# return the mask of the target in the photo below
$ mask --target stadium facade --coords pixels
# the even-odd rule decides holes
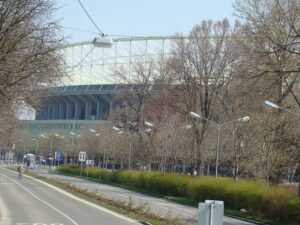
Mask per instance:
[[[118,38],[112,39],[112,46],[100,48],[95,46],[92,42],[84,42],[66,45],[58,51],[64,56],[66,63],[66,70],[69,75],[64,78],[61,83],[55,87],[50,89],[43,101],[40,109],[36,111],[35,121],[20,121],[20,129],[28,129],[31,136],[36,136],[44,132],[48,132],[60,130],[67,134],[71,130],[79,130],[93,127],[93,124],[101,124],[110,119],[113,110],[116,104],[115,97],[124,93],[124,85],[118,85],[120,82],[116,76],[117,70],[121,67],[129,81],[134,74],[133,66],[137,62],[142,62],[147,66],[150,62],[159,65],[160,59],[170,56],[170,51],[175,40],[180,37],[171,37],[150,37],[128,38]],[[127,91],[139,87],[136,85],[126,86]],[[150,91],[155,88],[149,86]]]

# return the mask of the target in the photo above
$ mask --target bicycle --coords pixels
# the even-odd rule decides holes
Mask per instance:
[[[18,173],[18,179],[21,180],[22,178],[22,168],[20,165],[17,169]]]

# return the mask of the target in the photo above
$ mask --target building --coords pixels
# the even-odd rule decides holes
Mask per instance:
[[[74,131],[79,129],[92,127],[92,124],[101,124],[110,119],[113,110],[117,103],[116,96],[120,96],[126,91],[134,91],[135,88],[139,88],[138,85],[118,85],[120,82],[115,75],[121,66],[125,72],[129,80],[134,74],[133,66],[138,61],[142,60],[145,65],[151,62],[159,64],[161,57],[167,57],[171,54],[169,52],[175,40],[182,37],[172,37],[150,37],[128,38],[118,38],[112,39],[112,45],[101,48],[95,45],[93,41],[70,44],[59,50],[65,56],[67,67],[66,69],[69,75],[63,79],[62,83],[53,88],[48,91],[40,109],[36,111],[35,121],[20,121],[20,130],[24,129],[28,129],[31,136],[35,137],[42,133],[45,133],[57,130],[62,130],[64,134],[72,130]],[[151,84],[148,88],[149,91],[155,91],[154,87]]]

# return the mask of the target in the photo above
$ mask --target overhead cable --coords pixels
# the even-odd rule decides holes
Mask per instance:
[[[90,20],[98,30],[100,33],[102,37],[106,36],[108,35],[105,35],[102,31],[93,20],[83,5],[80,0],[77,0],[81,7],[84,11]]]

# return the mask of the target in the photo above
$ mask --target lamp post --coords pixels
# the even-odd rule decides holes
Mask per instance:
[[[71,131],[70,133],[73,137],[73,141],[71,142],[73,142],[72,147],[76,146],[75,145],[75,138],[78,137],[78,138],[82,136],[81,135],[74,133],[76,132]],[[79,166],[79,161],[77,163]],[[75,159],[74,160],[75,162]]]
[[[284,111],[297,117],[300,117],[300,114],[295,113],[289,110],[283,108],[274,103],[267,100],[263,103],[266,105],[272,108],[279,109]],[[300,197],[300,174],[298,177],[298,197]]]
[[[168,139],[169,135],[167,133],[166,135],[165,146],[164,150],[163,161],[163,171],[164,175],[166,171],[166,163],[167,153],[168,143]],[[159,127],[154,126],[154,124],[147,121],[144,122],[144,123],[147,127],[156,128],[161,130],[161,128]],[[185,126],[180,129],[191,129],[192,126],[189,124]],[[149,129],[145,129],[146,134],[147,133],[151,132],[151,129],[147,128]]]
[[[215,175],[217,178],[218,176],[218,167],[219,161],[220,143],[220,135],[221,127],[231,124],[235,122],[245,122],[249,120],[251,118],[248,116],[241,117],[238,119],[234,120],[224,123],[220,124],[201,116],[198,114],[194,112],[189,112],[189,116],[196,119],[203,119],[213,124],[217,127],[217,143],[216,158]]]
[[[20,148],[21,150],[21,142],[23,142],[23,149],[22,160],[22,164],[24,164],[25,148],[25,140],[21,139],[19,139]]]
[[[55,164],[57,161],[57,167],[59,167],[61,159],[62,159],[61,150],[59,151],[54,152],[56,153],[55,156]],[[66,137],[60,135],[56,133],[54,134],[55,136],[56,137],[61,140],[62,140]]]
[[[89,129],[88,129],[93,135],[93,136],[97,137],[100,136],[100,133],[99,133],[95,130],[91,128]],[[100,152],[99,154],[99,159],[98,166],[99,168],[100,160]],[[92,159],[95,160],[95,158]]]
[[[129,137],[129,149],[128,164],[128,168],[130,171],[131,167],[131,159],[132,145],[131,134]],[[113,129],[117,131],[119,134],[123,134],[125,132],[123,131],[117,127],[113,127]]]
[[[51,144],[50,148],[49,155],[48,159],[52,161],[49,162],[49,172],[50,174],[52,164],[53,162],[53,158],[51,157],[53,149],[53,138],[51,138],[50,143]],[[43,139],[44,138],[49,140],[49,137],[42,134],[40,135]],[[50,156],[51,158],[52,159],[49,158]]]
[[[37,139],[36,138],[32,138],[32,140],[35,144],[35,161],[34,164],[36,168],[36,166],[37,152]]]
[[[168,144],[168,135],[166,132],[165,146],[163,154],[163,166],[162,171],[164,175],[166,171],[166,156]],[[154,126],[155,125],[147,121],[146,122],[145,120],[144,125],[151,128],[156,128],[160,130],[161,130],[161,128]],[[147,134],[149,131],[149,129],[146,129]]]

